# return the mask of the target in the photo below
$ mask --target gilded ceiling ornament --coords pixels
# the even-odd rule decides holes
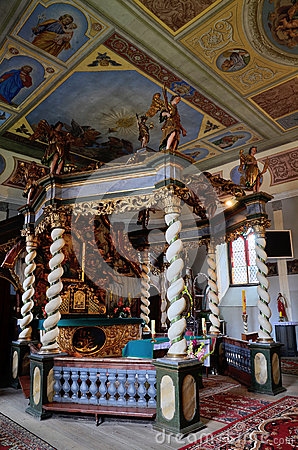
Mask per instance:
[[[266,67],[262,67],[255,63],[254,66],[247,70],[243,73],[239,75],[234,75],[232,78],[236,81],[240,82],[243,86],[245,88],[249,88],[258,84],[258,83],[262,83],[264,81],[273,79],[277,73],[277,71],[272,70]]]
[[[217,51],[223,48],[231,42],[235,42],[233,38],[233,27],[229,21],[232,16],[232,12],[228,16],[215,22],[211,28],[205,33],[201,37],[196,36],[190,41],[194,48],[199,46],[203,49],[205,56],[212,60],[215,56]]]

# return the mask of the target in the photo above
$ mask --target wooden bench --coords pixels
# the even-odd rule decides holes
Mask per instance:
[[[46,411],[61,412],[75,413],[94,414],[96,421],[96,426],[100,425],[103,421],[102,416],[107,415],[113,415],[118,416],[142,418],[149,419],[155,419],[156,415],[156,409],[154,408],[121,407],[102,406],[96,405],[71,404],[67,403],[52,402],[47,404],[43,405],[43,409],[48,410]]]

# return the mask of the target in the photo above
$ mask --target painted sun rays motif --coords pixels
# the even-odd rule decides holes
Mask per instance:
[[[98,140],[98,145],[112,137],[126,140],[132,143],[133,148],[139,148],[138,134],[139,132],[136,115],[141,116],[149,109],[152,99],[152,95],[156,92],[162,93],[162,86],[158,84],[149,76],[105,47],[101,45],[71,72],[66,79],[62,80],[42,101],[27,114],[26,121],[29,128],[33,129],[42,117],[50,123],[56,123],[58,119],[69,124],[73,120],[82,125],[87,125],[98,130],[101,134]],[[200,137],[206,137],[225,128],[222,124],[182,99],[179,105],[179,110],[183,123],[188,131],[186,139],[181,136],[180,144],[184,145],[188,142],[192,142]],[[159,149],[161,137],[161,125],[159,121],[159,115],[150,118],[150,140],[149,147],[153,149]],[[168,97],[177,92],[169,89]],[[182,88],[179,83],[176,87],[179,94]],[[14,126],[10,131],[16,133]],[[68,99],[63,103],[61,99]],[[59,117],[56,115],[59,110]]]

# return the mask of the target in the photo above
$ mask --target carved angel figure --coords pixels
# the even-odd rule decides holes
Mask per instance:
[[[180,95],[173,95],[168,103],[166,87],[164,87],[163,90],[164,102],[160,97],[159,93],[154,94],[151,106],[145,116],[153,117],[160,110],[160,122],[163,123],[162,130],[163,134],[162,135],[161,143],[159,149],[162,150],[169,150],[176,151],[179,145],[180,133],[182,132],[183,136],[187,135],[186,134],[186,130],[182,126],[180,122],[180,118],[177,106],[181,99]]]
[[[50,166],[50,174],[61,174],[65,162],[69,157],[70,149],[72,145],[80,147],[90,145],[96,140],[100,133],[89,127],[82,127],[73,120],[70,127],[60,121],[58,121],[55,125],[51,125],[45,120],[41,120],[38,124],[34,132],[29,139],[34,140],[38,139],[45,140],[48,144],[44,155],[42,161]]]
[[[34,196],[38,189],[38,180],[43,177],[46,173],[46,168],[39,166],[33,161],[28,165],[23,162],[20,163],[20,170],[22,173],[24,180],[26,184],[23,194],[24,197],[27,197],[27,204],[30,204]]]
[[[257,151],[257,147],[253,146],[249,150],[248,154],[245,156],[243,149],[239,152],[240,157],[240,161],[239,172],[243,174],[240,179],[240,184],[244,186],[248,189],[254,192],[259,192],[260,184],[260,180],[262,176],[266,171],[269,164],[268,158],[265,163],[262,171],[259,170],[257,161],[255,155]]]

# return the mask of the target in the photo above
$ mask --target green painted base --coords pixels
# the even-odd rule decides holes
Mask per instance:
[[[255,386],[254,388],[250,387],[248,389],[249,392],[261,393],[262,394],[270,395],[274,396],[286,391],[287,389],[282,386],[280,387],[272,387],[272,389],[264,388],[263,388],[260,386]]]
[[[251,385],[248,391],[269,395],[276,395],[287,390],[282,385],[282,379],[280,355],[281,344],[274,342],[265,343],[257,341],[249,344],[251,357]]]
[[[47,419],[51,417],[52,415],[52,413],[51,412],[42,410],[41,412],[38,411],[30,406],[27,408],[26,408],[25,412],[38,419],[41,420]]]
[[[178,432],[176,427],[171,427],[167,425],[163,424],[154,424],[152,428],[156,431],[160,431],[166,433],[176,434],[179,435],[179,439],[181,437],[182,438],[187,435],[191,433],[196,432],[202,429],[206,428],[206,425],[202,422],[200,421],[187,427],[181,428]]]
[[[30,354],[30,350],[29,345],[32,344],[36,345],[39,342],[35,340],[22,340],[18,341],[12,341],[11,346],[11,357],[10,380],[10,386],[15,389],[19,389],[21,387],[19,381],[19,377],[25,375],[29,375],[29,366],[28,362],[29,362],[28,358]],[[27,361],[27,367],[25,366]]]

